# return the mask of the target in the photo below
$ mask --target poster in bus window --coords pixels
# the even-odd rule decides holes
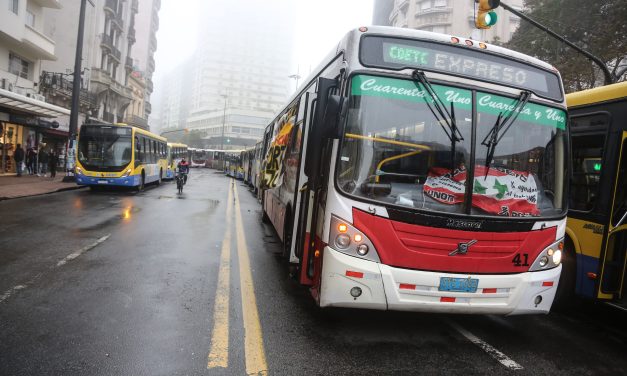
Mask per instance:
[[[278,120],[277,127],[278,131],[272,141],[269,148],[264,162],[265,164],[263,178],[263,185],[267,188],[273,188],[281,185],[283,180],[283,174],[284,172],[283,163],[287,146],[289,142],[289,138],[294,125],[297,106],[294,106]]]
[[[536,181],[531,173],[496,167],[487,168],[478,164],[475,168],[475,178],[473,187],[472,206],[491,214],[510,217],[539,216],[538,201],[538,189]],[[431,168],[424,186],[424,194],[441,203],[453,205],[460,204],[464,201],[466,174],[466,169],[462,167],[451,174],[451,170],[444,168]]]

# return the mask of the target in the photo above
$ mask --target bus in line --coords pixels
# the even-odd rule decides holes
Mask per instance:
[[[567,223],[562,277],[558,294],[567,297],[574,294],[586,298],[596,299],[626,308],[625,280],[627,261],[627,197],[625,189],[627,185],[627,81],[615,84],[569,94],[566,97],[569,113],[571,135],[572,167],[569,214]]]
[[[208,149],[196,148],[189,148],[189,159],[190,167],[208,167],[209,156],[210,152]]]
[[[416,30],[373,26],[359,28],[348,33],[266,127],[263,138],[261,196],[263,220],[272,224],[282,242],[283,254],[300,283],[309,287],[312,297],[321,308],[334,306],[372,309],[509,315],[547,313],[552,305],[560,276],[567,207],[566,189],[569,176],[567,115],[562,82],[558,71],[547,63],[507,49],[464,38]]]
[[[175,178],[176,172],[177,167],[182,158],[188,158],[188,148],[186,144],[178,143],[171,143],[167,142],[167,168],[165,178],[170,180]]]
[[[139,190],[143,189],[146,183],[155,183],[160,184],[167,170],[167,142],[165,138],[139,128],[122,123],[111,124],[101,123],[87,123],[80,128],[78,139],[77,162],[75,170],[77,184],[89,186],[93,188],[104,186],[115,186],[134,187]]]

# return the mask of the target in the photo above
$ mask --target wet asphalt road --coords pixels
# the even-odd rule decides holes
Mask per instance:
[[[274,375],[396,374],[486,374],[557,375],[561,374],[614,375],[627,373],[627,315],[602,305],[584,304],[568,312],[539,316],[500,317],[496,316],[459,316],[353,310],[321,310],[315,307],[306,290],[292,282],[277,254],[280,246],[271,228],[261,223],[259,205],[245,186],[211,170],[194,170],[182,195],[177,195],[173,183],[148,188],[142,193],[114,191],[94,192],[82,190],[0,202],[0,375],[244,375],[253,353],[248,353],[248,341],[254,341],[249,312],[257,311],[262,336],[251,348],[264,356],[263,368]],[[228,356],[227,367],[208,367],[208,356],[219,332],[216,328],[226,329],[228,343],[223,357]],[[233,215],[239,208],[244,245],[238,243],[237,216],[226,219],[227,207]],[[218,278],[227,270],[226,294]],[[225,247],[231,263],[221,262]],[[242,282],[249,273],[253,277],[251,286]],[[227,299],[224,313],[219,307]],[[246,294],[254,289],[253,300]],[[221,326],[215,324],[227,315]]]

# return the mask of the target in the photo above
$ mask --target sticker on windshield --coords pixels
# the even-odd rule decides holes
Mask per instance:
[[[540,216],[540,212],[537,206],[538,196],[538,190],[536,182],[532,174],[525,172],[491,166],[486,176],[486,167],[477,165],[475,169],[475,178],[473,187],[472,206],[496,215],[512,217]],[[424,185],[424,193],[436,201],[446,204],[458,204],[464,201],[466,175],[466,170],[463,168],[455,170],[452,174],[450,169],[434,167],[430,169],[427,179]]]

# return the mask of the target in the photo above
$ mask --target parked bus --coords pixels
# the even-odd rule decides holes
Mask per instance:
[[[209,150],[205,149],[195,148],[189,148],[189,159],[190,167],[208,167],[208,158]]]
[[[567,205],[565,187],[568,180],[566,109],[560,74],[549,64],[511,50],[463,38],[417,30],[370,26],[349,32],[292,97],[265,130],[261,190],[264,221],[271,222],[283,244],[283,252],[302,284],[308,285],[317,305],[379,309],[462,313],[525,314],[549,312],[559,281]]]
[[[121,123],[117,124],[84,124],[80,130],[78,140],[78,158],[76,168],[76,180],[78,185],[86,185],[91,187],[106,186],[114,186],[135,187],[140,190],[148,183],[154,182],[160,184],[167,170],[167,152],[166,139],[142,129]]]
[[[625,285],[627,241],[627,197],[625,190],[627,183],[627,82],[615,84],[570,94],[566,96],[569,111],[572,149],[572,175],[570,191],[570,205],[566,230],[565,255],[559,294],[567,297],[574,292],[580,296],[614,303],[625,307]]]
[[[187,145],[180,143],[167,143],[167,169],[165,177],[167,179],[174,179],[176,173],[176,169],[178,165],[182,158],[188,158],[188,149]]]
[[[253,167],[255,159],[255,146],[244,149],[241,155],[243,174],[243,182],[252,187],[253,181],[252,175],[253,171]]]

